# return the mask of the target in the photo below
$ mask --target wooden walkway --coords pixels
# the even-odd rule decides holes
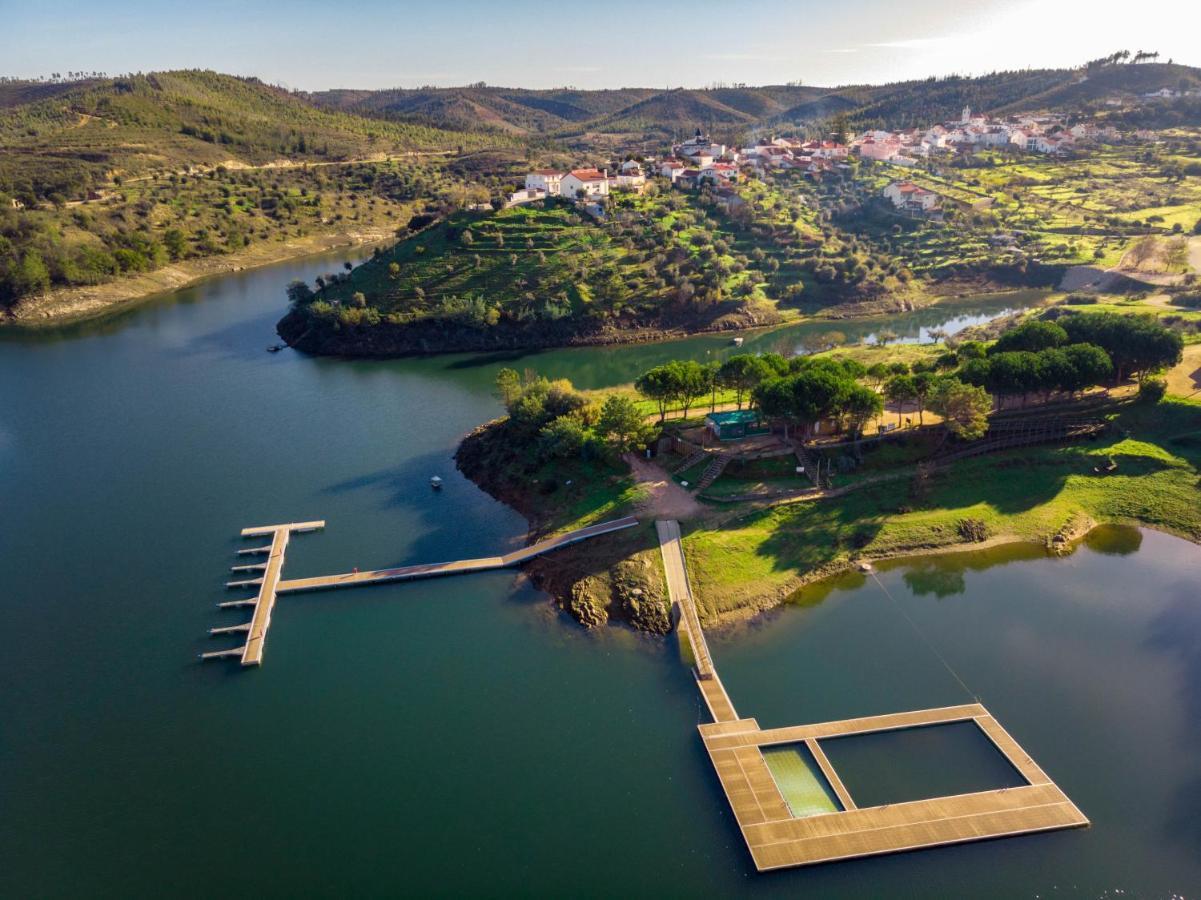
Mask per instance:
[[[318,590],[485,571],[515,566],[541,555],[590,538],[626,529],[638,524],[637,518],[628,517],[564,533],[513,552],[499,556],[358,572],[281,581],[277,586],[278,593]]]
[[[245,646],[201,653],[201,659],[240,657],[243,666],[261,665],[273,608],[278,595],[284,593],[358,586],[499,569],[515,566],[541,555],[590,538],[626,529],[638,525],[638,520],[631,516],[557,535],[505,555],[456,561],[288,580],[281,579],[285,553],[291,534],[316,530],[324,527],[324,521],[306,522],[248,528],[241,531],[242,538],[271,536],[271,544],[238,551],[240,555],[266,555],[265,562],[234,566],[231,571],[260,574],[227,582],[227,588],[256,588],[257,596],[220,603],[221,608],[253,607],[252,619],[247,623],[209,629],[211,635],[246,634]]]
[[[673,609],[673,617],[683,630],[694,660],[694,673],[703,698],[715,722],[737,721],[737,713],[716,671],[699,619],[687,575],[678,521],[656,521],[669,596]]]
[[[952,707],[762,730],[755,719],[739,719],[717,674],[702,631],[689,584],[677,522],[657,522],[669,596],[696,659],[694,675],[714,721],[699,727],[699,732],[756,867],[760,871],[1088,825],[1089,821],[980,703]],[[848,735],[897,730],[965,721],[974,722],[1026,781],[1023,786],[867,808],[860,808],[821,747],[821,741]],[[761,747],[804,743],[842,807],[839,811],[795,818],[765,761]]]

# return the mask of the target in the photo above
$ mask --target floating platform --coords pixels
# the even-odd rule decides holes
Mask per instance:
[[[757,869],[761,871],[1088,825],[1089,821],[980,704],[764,730],[752,719],[698,726],[701,736]],[[973,720],[1028,783],[1022,786],[864,808],[859,807],[822,750],[821,739],[950,723]],[[803,743],[809,750],[844,809],[840,811],[795,818],[765,761],[764,747]]]
[[[699,726],[699,732],[756,868],[761,871],[1089,825],[1087,818],[980,703],[950,707],[763,730],[753,718],[739,719],[714,667],[700,626],[686,571],[677,522],[657,522],[669,596],[694,653],[696,681],[714,722]],[[967,721],[974,722],[1026,783],[1021,786],[872,807],[860,807],[823,750],[821,740]],[[763,750],[790,745],[804,745],[837,803],[828,811],[795,816],[768,765]]]
[[[244,633],[248,636],[244,647],[201,653],[202,660],[240,656],[242,666],[261,665],[273,608],[279,594],[293,592],[331,589],[500,569],[515,566],[541,555],[584,540],[635,526],[639,521],[631,516],[557,535],[505,555],[455,561],[287,580],[280,579],[286,550],[291,534],[315,531],[326,526],[323,520],[246,528],[241,531],[242,538],[271,536],[273,542],[268,546],[239,550],[239,554],[267,554],[266,562],[232,567],[234,572],[260,572],[260,576],[226,582],[226,588],[256,588],[256,597],[218,603],[221,608],[253,606],[252,618],[248,623],[209,629],[212,635]]]

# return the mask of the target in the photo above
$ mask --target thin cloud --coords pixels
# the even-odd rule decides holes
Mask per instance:
[[[872,48],[901,49],[925,49],[961,39],[957,37],[947,36],[934,38],[918,38],[872,43],[863,46]]]
[[[705,59],[715,61],[782,61],[785,57],[767,55],[755,53],[720,53],[718,54],[708,54],[704,56]]]

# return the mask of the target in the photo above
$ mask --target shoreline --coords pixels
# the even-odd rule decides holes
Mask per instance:
[[[377,227],[359,231],[344,231],[292,239],[283,243],[255,246],[244,252],[199,258],[168,265],[156,270],[122,278],[96,285],[57,288],[37,297],[24,300],[5,315],[0,315],[0,329],[14,332],[47,330],[98,320],[129,310],[158,296],[187,288],[207,279],[318,255],[340,249],[349,249],[384,243],[394,238],[392,232]]]
[[[1072,555],[1092,531],[1105,526],[1126,526],[1152,531],[1201,545],[1201,541],[1188,534],[1134,519],[1110,518],[1099,520],[1087,517],[1082,521],[1071,525],[1070,529],[1045,536],[1042,541],[1019,535],[998,535],[979,542],[938,545],[897,550],[893,552],[844,561],[797,577],[795,584],[775,590],[743,608],[722,613],[706,621],[704,627],[719,631],[729,631],[754,624],[758,620],[789,604],[789,599],[803,589],[858,570],[860,564],[892,563],[899,565],[929,557],[948,556],[1018,545],[1040,548],[1047,557],[1063,557]],[[1063,541],[1052,540],[1063,534]]]
[[[525,341],[488,340],[492,335],[487,331],[472,332],[481,340],[432,347],[425,338],[410,337],[415,345],[401,349],[386,342],[381,346],[372,346],[370,342],[343,338],[330,347],[315,346],[311,330],[296,331],[294,313],[289,311],[277,324],[277,334],[293,349],[310,355],[346,359],[398,359],[464,353],[528,352],[556,349],[633,346],[686,340],[693,337],[748,336],[810,324],[834,325],[843,322],[883,319],[984,296],[1002,296],[1040,290],[1048,299],[1059,292],[1051,288],[967,282],[954,284],[956,290],[928,291],[916,297],[906,296],[898,305],[886,306],[884,301],[862,301],[834,307],[816,314],[797,313],[772,323],[735,325],[728,324],[694,329],[678,325],[660,328],[609,329],[601,332],[569,335],[565,339],[549,333],[545,338]],[[369,338],[375,326],[360,330]]]

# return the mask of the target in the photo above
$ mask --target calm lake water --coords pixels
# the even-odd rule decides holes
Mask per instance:
[[[245,613],[216,610],[241,526],[324,517],[327,531],[293,539],[286,571],[295,576],[494,553],[523,541],[524,521],[456,475],[450,457],[461,434],[498,412],[488,388],[499,365],[529,366],[589,387],[624,382],[662,358],[730,353],[726,338],[698,338],[667,346],[549,352],[517,358],[453,357],[354,363],[267,352],[286,281],[331,270],[342,256],[230,275],[97,325],[0,341],[0,721],[0,897],[418,895],[1074,896],[1195,894],[1201,880],[1201,549],[1156,533],[1106,531],[1066,560],[1019,548],[890,566],[880,574],[896,605],[873,583],[847,577],[752,625],[712,635],[713,652],[738,709],[768,727],[963,702],[969,698],[926,644],[932,643],[1005,726],[1093,820],[1091,829],[756,876],[698,738],[699,698],[671,643],[612,629],[590,635],[551,609],[544,596],[505,573],[283,599],[277,607],[262,670],[195,662],[197,652],[235,643],[205,637],[208,627],[244,620]],[[886,326],[913,339],[948,319],[980,321],[1024,301],[1009,295],[893,319]],[[800,327],[748,339],[748,350],[801,342],[812,330],[857,336],[882,325],[862,322]],[[433,473],[448,479],[437,496],[426,485]]]

